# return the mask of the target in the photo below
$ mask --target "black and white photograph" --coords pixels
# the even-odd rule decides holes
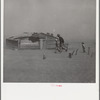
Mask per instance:
[[[13,82],[36,83],[95,83],[96,81],[96,0],[4,0],[4,23],[3,44],[4,44],[3,49],[4,53],[3,54],[4,63],[3,64],[3,82]]]

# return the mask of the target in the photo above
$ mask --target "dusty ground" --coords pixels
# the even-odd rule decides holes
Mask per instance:
[[[75,46],[79,48],[78,54],[77,55],[73,55],[72,58],[69,58],[68,56],[69,52],[71,52],[75,49],[77,49],[74,46],[70,47],[68,52],[65,52],[65,51],[60,54],[61,53],[54,53],[55,50],[34,50],[15,50],[5,49],[4,64],[4,82],[54,82],[71,83],[86,83],[95,82],[95,60],[94,47],[92,47],[91,52],[93,52],[93,56],[92,57],[88,55],[86,54],[88,53],[82,53],[81,48],[80,48],[77,46]],[[46,58],[47,59],[43,60],[43,55],[45,53]],[[91,46],[93,46],[92,44]],[[73,47],[75,48],[72,48]]]

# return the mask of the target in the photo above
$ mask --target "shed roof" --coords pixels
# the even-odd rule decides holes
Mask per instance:
[[[35,32],[33,34],[29,34],[28,31],[26,35],[26,31],[25,34],[20,35],[16,36],[12,36],[6,39],[16,40],[17,39],[23,39],[31,37],[35,37],[33,38],[37,37],[41,39],[45,39],[46,37],[54,39],[56,39],[55,35],[54,37],[52,33],[51,34],[49,33],[45,34],[47,33],[41,33],[43,32],[39,33]]]

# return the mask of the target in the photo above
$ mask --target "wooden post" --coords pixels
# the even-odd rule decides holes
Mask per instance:
[[[69,54],[69,58],[72,58],[72,54],[70,52]]]
[[[40,39],[40,49],[43,49],[43,39]]]
[[[75,50],[73,50],[72,55],[74,54]]]
[[[18,43],[18,49],[20,49],[21,40],[19,38]]]
[[[75,55],[77,55],[78,49],[77,49],[75,53]]]
[[[46,40],[43,40],[43,48],[46,49]]]
[[[43,56],[43,60],[47,58],[46,57],[44,53]]]
[[[90,55],[90,47],[88,47],[88,55]]]

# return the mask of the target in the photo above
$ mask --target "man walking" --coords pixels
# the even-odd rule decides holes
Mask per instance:
[[[66,52],[67,50],[67,49],[64,44],[64,40],[58,33],[57,36],[59,40],[59,45],[61,52],[63,48]]]

